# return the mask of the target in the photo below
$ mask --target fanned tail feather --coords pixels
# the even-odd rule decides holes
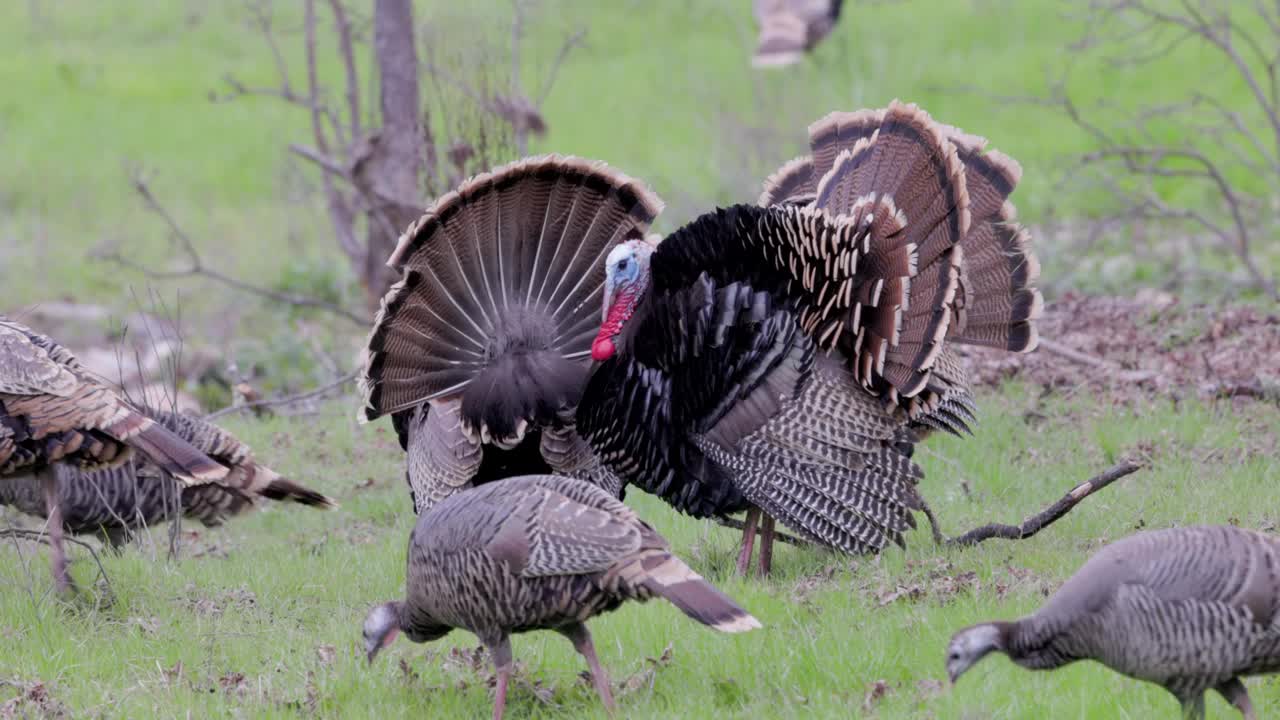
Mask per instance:
[[[855,356],[853,366],[867,386],[917,413],[939,409],[943,396],[952,397],[960,386],[934,376],[932,369],[948,341],[1028,352],[1039,342],[1035,324],[1044,303],[1035,285],[1040,271],[1025,229],[1016,223],[1016,212],[1007,199],[1021,177],[1021,169],[1011,157],[986,149],[986,140],[932,120],[916,107],[895,102],[885,109],[832,113],[809,126],[811,155],[790,161],[768,178],[758,204],[811,204],[830,213],[859,219],[871,215],[872,252],[859,264],[859,275],[865,277],[853,319],[867,328],[841,347]],[[961,428],[965,413],[957,410],[936,423],[949,430]],[[912,273],[896,276],[889,268],[900,264],[905,251],[914,265]]]
[[[699,575],[680,559],[665,551],[651,551],[638,559],[641,575],[638,583],[652,593],[666,599],[691,618],[720,632],[735,633],[761,628],[760,622],[730,598]]]
[[[1008,199],[1021,177],[1021,168],[1013,159],[997,151],[986,151],[986,138],[967,134],[956,128],[944,126],[944,131],[955,146],[964,167],[971,203],[972,226],[962,243],[964,253],[956,315],[948,336],[951,341],[999,348],[1015,352],[1028,352],[1035,349],[1038,339],[1035,322],[1042,312],[1043,300],[1035,286],[1039,275],[1039,264],[1030,246],[1029,233],[1016,222],[1016,210]]]
[[[851,318],[861,323],[846,347],[863,386],[894,396],[909,398],[924,390],[952,318],[952,307],[959,284],[959,267],[964,255],[957,246],[968,232],[970,219],[964,168],[953,145],[944,137],[940,126],[918,107],[895,102],[885,110],[833,113],[809,127],[814,173],[822,173],[816,189],[815,207],[869,228],[868,253],[859,266],[865,290]]]
[[[598,309],[604,278],[603,258],[619,241],[642,236],[662,208],[662,201],[640,183],[600,163],[570,157],[546,156],[525,159],[474,177],[439,199],[402,237],[388,264],[403,271],[403,279],[388,292],[367,343],[361,386],[366,398],[363,421],[439,399],[460,398],[469,432],[508,445],[519,441],[528,425],[547,423],[576,402],[586,370],[586,359],[599,322]]]

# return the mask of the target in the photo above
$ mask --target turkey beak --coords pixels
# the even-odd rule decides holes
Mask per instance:
[[[602,326],[608,318],[609,310],[611,309],[615,292],[613,284],[610,279],[605,282],[604,294],[601,317]]]

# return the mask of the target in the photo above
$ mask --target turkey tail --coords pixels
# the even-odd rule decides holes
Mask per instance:
[[[848,219],[867,233],[868,250],[857,266],[862,279],[853,313],[856,336],[845,346],[861,382],[891,396],[913,397],[925,389],[952,319],[952,308],[958,288],[962,252],[957,246],[969,231],[970,213],[964,166],[939,125],[918,107],[894,102],[886,110],[831,114],[809,127],[815,173],[822,173],[816,189],[815,207]]]
[[[331,510],[336,509],[340,506],[334,499],[284,478],[277,478],[268,483],[265,488],[259,491],[259,495],[271,500],[283,502],[287,501],[313,507],[317,507]]]
[[[813,201],[816,193],[816,182],[813,159],[809,157],[798,157],[785,164],[766,179],[758,204],[764,206],[779,204],[790,204],[807,205]]]
[[[964,254],[956,312],[948,337],[951,341],[998,348],[1016,352],[1028,352],[1035,349],[1038,339],[1035,321],[1042,312],[1043,300],[1035,284],[1039,275],[1039,264],[1031,249],[1027,231],[1016,223],[1016,211],[1008,199],[1021,177],[1021,168],[1013,159],[997,151],[984,152],[987,139],[944,126],[944,131],[954,145],[963,164],[970,201],[971,227],[961,244]]]
[[[433,400],[461,397],[463,419],[474,434],[502,445],[517,443],[529,424],[545,424],[576,402],[586,371],[591,342],[597,332],[606,254],[620,241],[642,237],[663,206],[660,199],[640,183],[600,163],[570,157],[546,156],[526,159],[474,177],[441,198],[405,232],[387,264],[403,271],[403,278],[387,293],[368,340],[361,386],[366,398],[361,420],[370,420]]]
[[[744,632],[762,627],[760,622],[730,598],[699,575],[681,560],[667,551],[652,551],[638,560],[642,573],[638,583],[649,591],[666,599],[691,618],[720,632],[733,633]]]
[[[122,424],[132,424],[135,418],[142,420],[134,425],[141,428],[125,441],[162,469],[188,485],[198,485],[219,480],[227,476],[228,469],[207,456],[189,443],[162,425],[134,412],[131,417],[117,423],[107,432],[114,435]]]

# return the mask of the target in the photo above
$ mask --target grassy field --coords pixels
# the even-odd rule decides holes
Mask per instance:
[[[936,549],[923,529],[877,560],[849,559],[783,546],[769,581],[734,579],[735,533],[676,515],[653,498],[634,492],[627,498],[691,563],[762,619],[765,629],[742,636],[717,636],[661,602],[627,607],[592,624],[603,662],[614,676],[624,717],[1143,718],[1176,713],[1168,694],[1085,663],[1053,674],[1028,674],[1002,659],[989,660],[949,689],[943,670],[944,647],[953,630],[983,619],[1013,617],[1033,609],[1099,545],[1141,528],[1214,521],[1275,528],[1274,468],[1280,409],[1153,401],[1137,410],[1113,407],[1086,391],[1049,396],[1017,386],[985,393],[983,423],[974,439],[933,439],[919,456],[926,469],[925,493],[952,534],[991,520],[1016,522],[1129,452],[1151,457],[1151,468],[1104,491],[1037,538],[961,551]],[[87,592],[70,604],[54,599],[42,549],[0,541],[0,717],[482,717],[491,705],[487,664],[474,662],[474,639],[461,632],[426,648],[401,641],[368,668],[359,649],[360,624],[369,606],[402,593],[405,543],[413,521],[398,448],[386,424],[356,427],[352,400],[324,405],[316,416],[227,422],[273,466],[340,499],[338,513],[271,507],[219,530],[185,527],[181,560],[166,561],[163,530],[149,546],[103,560],[111,584],[95,583],[96,567],[77,549],[74,572]],[[310,175],[291,164],[284,146],[306,136],[304,113],[269,99],[209,102],[228,72],[253,85],[273,82],[268,50],[247,25],[241,3],[0,1],[0,261],[0,312],[60,298],[134,309],[142,277],[92,258],[93,251],[120,248],[152,264],[169,258],[163,224],[143,210],[127,180],[140,167],[216,268],[268,285],[321,279],[350,290]],[[668,230],[709,204],[752,199],[760,176],[801,150],[806,124],[831,110],[881,105],[896,97],[920,103],[938,118],[984,135],[1021,161],[1026,173],[1015,198],[1026,221],[1085,216],[1096,199],[1058,191],[1065,157],[1087,147],[1087,137],[1056,114],[980,96],[1043,93],[1065,64],[1067,47],[1082,31],[1069,0],[920,0],[847,4],[850,13],[813,60],[784,73],[754,73],[747,64],[754,33],[747,1],[544,0],[527,49],[529,80],[545,69],[567,31],[586,26],[588,45],[570,55],[545,109],[550,131],[533,149],[601,158],[650,183],[670,204],[658,229]],[[508,708],[514,718],[604,717],[578,657],[560,636],[534,633],[513,643],[522,668]],[[1183,46],[1150,72],[1079,67],[1073,92],[1130,103],[1157,102],[1208,86],[1229,106],[1241,102],[1243,87],[1193,46]],[[188,315],[241,317],[236,341],[277,355],[282,372],[312,361],[298,331],[257,302],[196,281],[156,286],[167,301],[181,293]],[[506,33],[506,3],[459,4],[421,1],[419,19],[459,46]],[[1262,717],[1280,708],[1280,686],[1263,678],[1248,683]],[[1044,274],[1050,280],[1077,262],[1046,246]],[[299,44],[289,39],[285,54],[301,72]],[[238,343],[225,354],[249,366]],[[1212,695],[1210,714],[1229,713]]]
[[[285,145],[307,139],[305,112],[268,98],[210,103],[229,72],[250,85],[271,85],[274,71],[266,46],[249,26],[241,4],[126,0],[95,4],[0,0],[0,45],[8,49],[0,61],[0,250],[7,280],[0,288],[0,309],[61,296],[125,304],[140,277],[87,257],[90,250],[121,247],[143,260],[164,260],[165,228],[144,211],[128,185],[130,169],[142,169],[215,266],[260,282],[277,283],[294,268],[334,263],[336,253],[321,209],[309,188],[317,178],[292,166]],[[1075,3],[1058,0],[924,0],[850,5],[849,14],[813,61],[780,73],[751,72],[747,62],[755,36],[748,2],[544,0],[532,23],[525,68],[534,86],[570,29],[586,27],[588,46],[571,54],[545,107],[550,133],[533,148],[604,159],[650,183],[671,205],[659,228],[670,229],[710,203],[753,199],[761,176],[802,149],[805,125],[833,109],[879,106],[896,97],[920,103],[940,119],[983,134],[1023,163],[1027,175],[1015,197],[1024,218],[1036,223],[1051,208],[1068,216],[1087,209],[1090,199],[1054,187],[1068,154],[1087,148],[1086,136],[1057,114],[977,95],[1042,94],[1065,66],[1068,45],[1082,34]],[[1084,61],[1072,89],[1085,101],[1101,97],[1124,103],[1170,101],[1207,86],[1229,106],[1243,106],[1247,90],[1212,57],[1189,44],[1150,70],[1113,71]],[[507,3],[456,4],[433,0],[420,3],[419,20],[435,29],[444,53],[507,33]],[[300,45],[288,37],[283,47],[297,83],[303,83]],[[296,7],[283,4],[282,27],[296,27]],[[338,68],[326,63],[320,74],[336,80]],[[189,283],[189,297],[207,286]]]
[[[1138,411],[1101,408],[1081,397],[1044,399],[1015,387],[983,403],[983,421],[975,438],[931,440],[920,457],[928,473],[923,488],[951,534],[988,521],[1017,522],[1129,452],[1151,456],[1151,467],[1096,495],[1038,537],[1015,543],[992,541],[973,550],[939,550],[923,528],[910,534],[908,551],[893,549],[877,560],[843,559],[817,551],[782,548],[771,579],[743,581],[731,576],[735,538],[728,530],[678,516],[656,499],[632,491],[627,500],[667,536],[684,557],[763,620],[764,630],[739,636],[717,636],[662,602],[629,606],[592,624],[603,662],[620,685],[622,717],[698,717],[1067,718],[1172,716],[1177,706],[1162,690],[1122,678],[1088,662],[1054,673],[1028,673],[1000,658],[988,660],[948,689],[941,661],[952,631],[983,619],[1014,617],[1033,609],[1099,545],[1141,528],[1214,521],[1273,528],[1278,519],[1271,498],[1280,410],[1260,405],[1238,414],[1228,406],[1151,404]],[[16,718],[62,707],[76,717],[482,717],[489,711],[488,666],[472,667],[475,638],[461,631],[428,647],[400,641],[368,668],[360,648],[360,625],[369,606],[402,593],[406,537],[413,521],[389,427],[355,428],[349,403],[333,403],[316,417],[228,423],[274,466],[339,498],[344,507],[333,513],[274,507],[185,541],[182,560],[169,563],[146,548],[104,560],[113,593],[100,585],[70,605],[51,598],[45,555],[29,546],[0,545],[0,705],[43,681],[49,704],[19,704]],[[511,718],[603,717],[597,698],[578,676],[584,665],[560,636],[543,633],[519,636],[514,643],[521,681],[511,696]],[[1280,709],[1280,685],[1262,678],[1248,683],[1262,717]],[[82,585],[93,587],[96,568],[81,550],[73,569]],[[1212,716],[1228,717],[1216,695],[1209,700]],[[883,698],[866,699],[879,680],[887,684]]]

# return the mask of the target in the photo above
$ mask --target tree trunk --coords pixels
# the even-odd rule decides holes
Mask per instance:
[[[419,181],[423,170],[422,126],[418,55],[416,47],[412,0],[375,0],[374,49],[378,68],[381,128],[369,141],[365,156],[357,165],[358,182],[367,189],[372,208],[368,211],[366,254],[363,275],[372,308],[376,309],[386,291],[397,278],[385,264],[396,244],[400,233],[421,214],[423,207]]]

